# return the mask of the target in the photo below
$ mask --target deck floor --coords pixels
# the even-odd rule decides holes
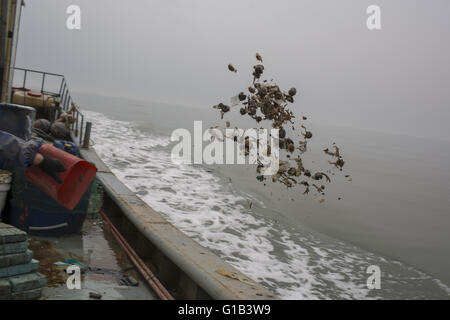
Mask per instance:
[[[39,272],[47,276],[47,285],[44,289],[41,299],[56,300],[75,300],[92,299],[89,297],[90,291],[102,295],[102,300],[153,300],[157,298],[125,253],[115,240],[110,231],[101,218],[86,220],[81,234],[54,238],[29,236],[29,247],[33,252],[34,258],[40,261]],[[87,272],[81,275],[81,289],[69,289],[66,284],[68,276],[65,270],[67,266],[54,264],[67,259],[72,259],[92,268],[100,268],[106,272],[97,273]],[[140,282],[138,286],[128,286],[119,284],[116,276],[118,272],[133,277]]]

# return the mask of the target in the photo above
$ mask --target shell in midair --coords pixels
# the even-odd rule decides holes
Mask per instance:
[[[228,67],[229,70],[236,73],[237,71],[233,65],[231,64],[229,64]]]

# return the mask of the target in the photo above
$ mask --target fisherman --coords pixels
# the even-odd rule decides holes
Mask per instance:
[[[59,160],[46,157],[39,153],[39,150],[42,144],[42,140],[36,138],[25,141],[7,132],[0,130],[0,162],[7,160],[13,161],[25,168],[26,168],[32,165],[36,165],[43,171],[61,185],[62,181],[58,173],[66,171],[66,168]]]

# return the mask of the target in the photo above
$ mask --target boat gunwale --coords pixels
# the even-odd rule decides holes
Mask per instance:
[[[263,286],[247,276],[206,248],[202,246],[177,228],[141,199],[118,179],[93,149],[80,148],[80,154],[86,160],[96,165],[98,169],[97,176],[107,194],[120,209],[126,217],[143,236],[180,269],[195,283],[208,294],[211,298],[221,300],[250,300],[279,299],[276,295]],[[218,271],[223,271],[230,276]]]

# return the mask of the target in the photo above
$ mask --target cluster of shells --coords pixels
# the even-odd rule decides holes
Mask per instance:
[[[308,194],[313,187],[320,195],[325,194],[325,183],[331,182],[330,175],[324,172],[331,173],[329,169],[321,171],[313,172],[304,166],[303,157],[307,151],[308,142],[313,136],[312,132],[307,129],[303,124],[296,124],[294,114],[288,107],[294,103],[294,98],[297,94],[296,87],[288,90],[282,90],[273,80],[268,81],[261,78],[264,72],[263,61],[261,55],[257,53],[255,58],[259,61],[253,68],[253,82],[245,92],[241,92],[237,95],[240,115],[252,118],[258,124],[263,121],[269,121],[272,127],[279,130],[278,142],[280,151],[283,151],[284,156],[279,162],[279,171],[271,176],[273,182],[280,182],[290,188],[299,185],[304,187],[304,194]],[[333,144],[331,148],[324,149],[324,154],[332,158],[328,162],[331,166],[341,171],[345,163],[337,145]],[[225,104],[220,103],[212,107],[219,110],[222,120],[226,113],[230,112],[233,108]],[[257,180],[264,182],[268,177],[261,174],[262,163],[257,166]],[[288,126],[292,127],[292,131],[298,138],[289,137],[286,130]],[[229,63],[228,69],[233,72],[237,72],[237,69]],[[246,137],[245,148],[248,153],[249,143]],[[302,121],[307,120],[306,116],[302,116]],[[225,126],[230,127],[229,120]],[[266,150],[270,155],[270,147]]]

